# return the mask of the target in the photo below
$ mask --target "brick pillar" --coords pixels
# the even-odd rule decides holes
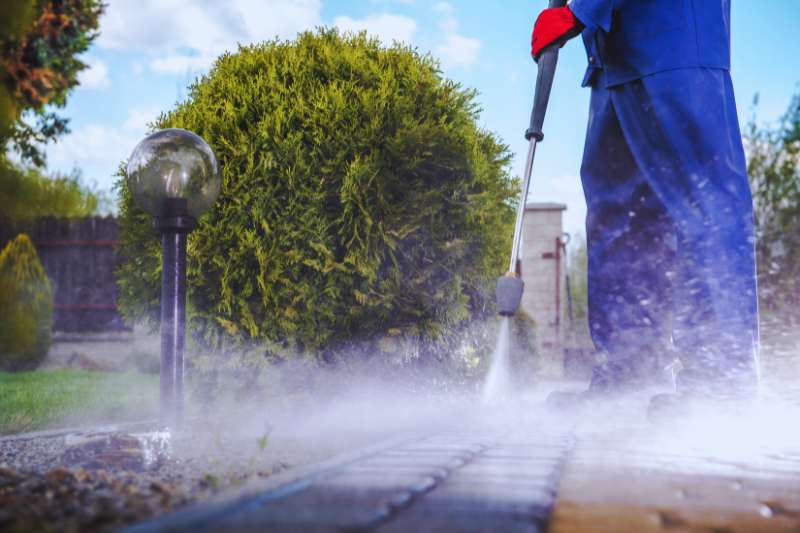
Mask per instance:
[[[564,278],[565,261],[558,244],[563,232],[562,216],[566,206],[562,204],[550,203],[528,203],[526,207],[523,225],[522,244],[520,253],[522,278],[525,284],[521,307],[536,323],[536,344],[542,361],[541,370],[543,374],[549,377],[559,378],[564,376],[564,340],[566,325],[566,296]]]

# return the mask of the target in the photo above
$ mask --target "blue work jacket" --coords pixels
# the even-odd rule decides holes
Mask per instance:
[[[573,13],[586,27],[582,36],[586,47],[589,64],[583,84],[589,86],[593,81],[598,68],[605,68],[607,87],[629,82],[651,74],[674,69],[703,67],[729,70],[730,66],[730,0],[571,0],[569,6]]]

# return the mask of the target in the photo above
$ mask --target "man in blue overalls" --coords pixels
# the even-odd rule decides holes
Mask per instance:
[[[685,405],[687,397],[719,399],[756,397],[758,385],[758,320],[752,201],[730,75],[730,0],[572,0],[567,7],[544,10],[537,20],[532,40],[535,58],[545,48],[582,33],[589,64],[583,84],[592,88],[588,128],[581,175],[588,210],[586,225],[588,250],[589,320],[592,339],[600,355],[588,391],[579,395],[557,394],[550,399],[554,407],[582,404],[642,385],[659,372],[659,358],[665,353],[677,353],[682,367],[676,381],[678,395],[656,396],[651,402],[651,411]]]

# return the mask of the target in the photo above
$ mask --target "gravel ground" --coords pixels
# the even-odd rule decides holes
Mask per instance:
[[[187,436],[165,439],[163,434],[113,432],[68,433],[60,435],[0,440],[0,530],[15,532],[54,531],[109,531],[177,508],[186,504],[207,499],[224,489],[241,484],[255,477],[266,477],[289,466],[270,455],[245,457],[236,454],[226,455],[197,444],[197,440]]]
[[[341,396],[327,403],[294,401],[293,405],[258,404],[245,408],[240,406],[188,423],[182,432],[170,434],[155,431],[155,424],[77,431],[52,432],[0,438],[0,531],[22,532],[53,531],[63,532],[108,531],[168,512],[185,505],[210,499],[223,490],[241,486],[255,478],[264,478],[289,468],[318,462],[374,443],[405,431],[441,428],[460,417],[455,414],[465,409],[465,402],[429,398],[377,396],[373,391],[353,396]]]

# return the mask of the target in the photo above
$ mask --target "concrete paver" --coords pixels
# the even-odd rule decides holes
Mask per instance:
[[[397,519],[377,529],[381,533],[436,533],[440,532],[457,533],[536,533],[543,532],[545,528],[540,521],[483,511],[474,513],[462,512],[456,514],[446,512],[440,509],[413,508],[399,516]]]
[[[681,453],[664,446],[664,442],[644,434],[636,434],[624,440],[584,439],[579,441],[565,470],[559,489],[558,501],[551,520],[550,531],[556,533],[615,531],[624,532],[670,532],[693,531],[734,533],[800,531],[800,462],[792,455],[755,453],[736,458],[724,456],[720,453],[689,451]]]
[[[532,435],[451,433],[431,436],[413,436],[307,470],[289,478],[271,480],[268,488],[200,510],[196,508],[132,529],[136,531],[257,531],[288,532],[377,531],[382,533],[469,532],[643,532],[800,532],[800,453],[768,451],[744,460],[703,450],[672,448],[646,430],[633,428],[614,435],[575,432],[575,437],[559,433]]]
[[[554,500],[559,471],[570,443],[569,439],[552,437],[507,443],[500,435],[445,434],[411,439],[336,465],[329,464],[318,472],[310,471],[305,476],[256,494],[202,509],[190,509],[167,518],[135,527],[131,531],[243,531],[256,530],[280,532],[307,531],[501,531],[538,532],[545,527]]]

